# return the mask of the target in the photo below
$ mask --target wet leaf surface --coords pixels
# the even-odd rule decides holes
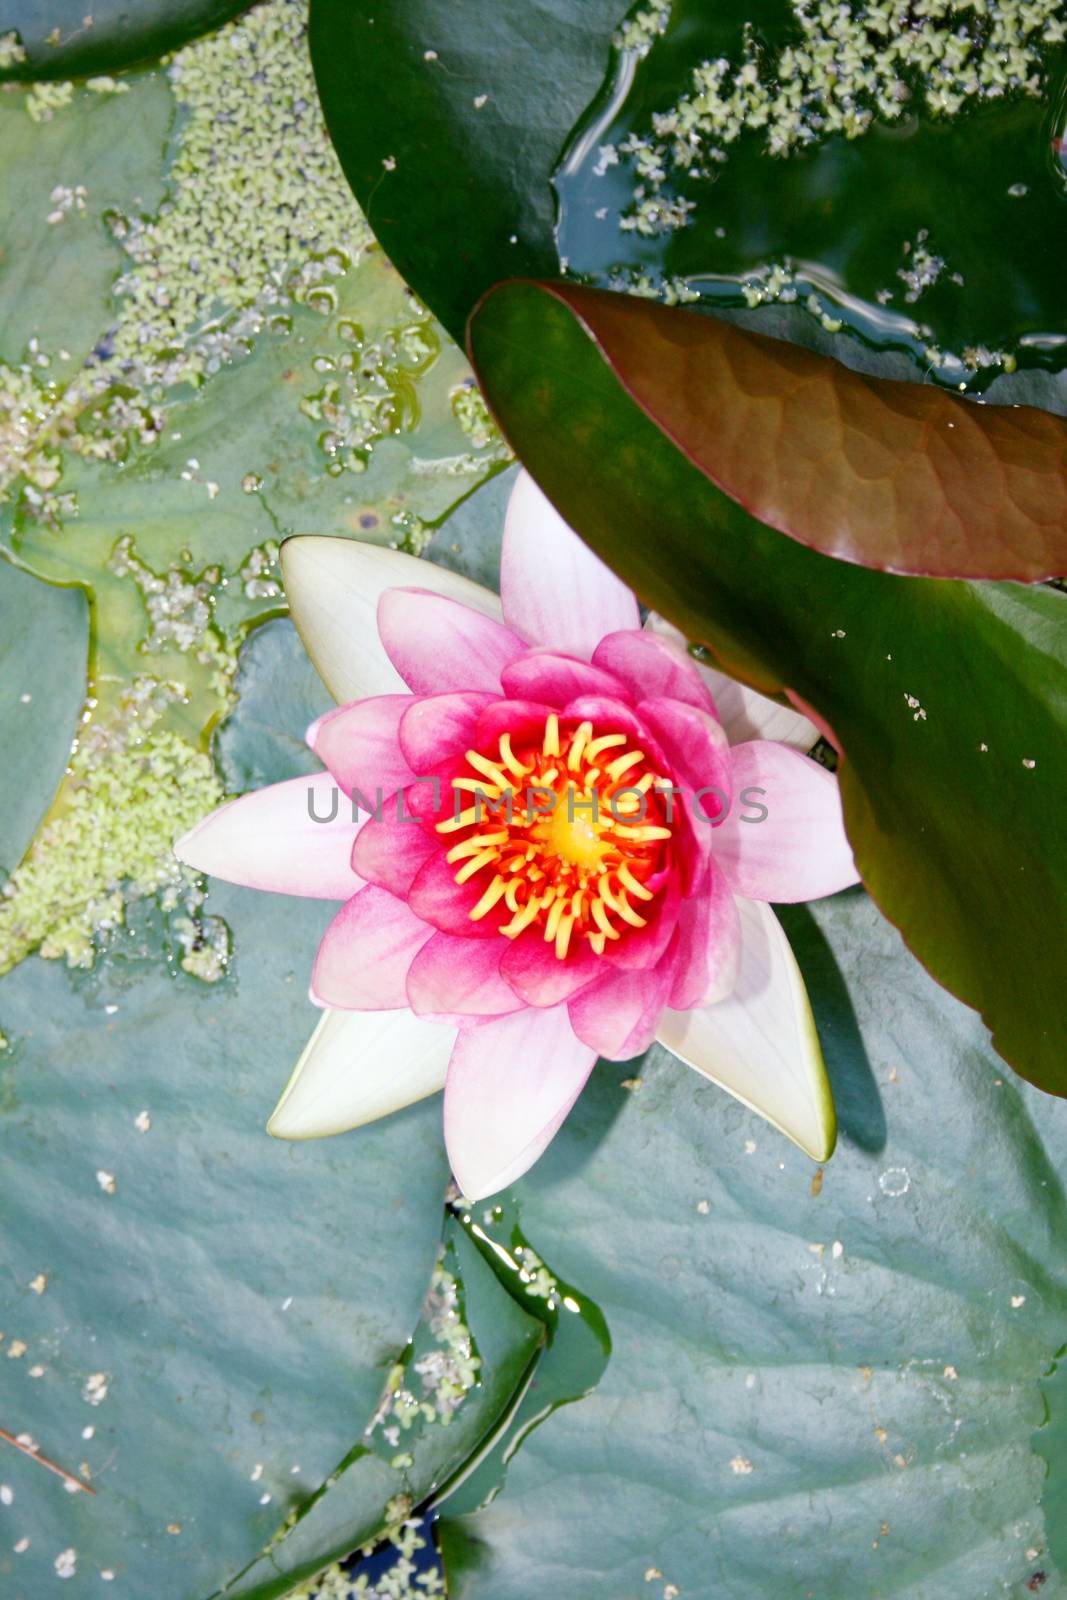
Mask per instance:
[[[0,25],[16,34],[24,55],[0,66],[0,79],[10,77],[25,80],[80,78],[108,74],[157,57],[213,30],[247,8],[247,0],[95,0],[89,13],[81,0],[9,0]]]
[[[5,563],[0,566],[0,750],[0,867],[11,871],[18,863],[44,815],[65,770],[85,694],[88,639],[88,611],[83,593],[76,588],[59,589],[41,582]]]
[[[1061,1341],[1067,1315],[1063,1254],[1067,1108],[998,1073],[977,1019],[933,984],[860,890],[784,917],[808,982],[837,1096],[870,1103],[866,1121],[887,1130],[875,1149],[846,1134],[823,1174],[743,1108],[660,1050],[638,1063],[600,1066],[548,1153],[514,1192],[527,1234],[558,1271],[600,1303],[612,1332],[613,1358],[592,1396],[558,1411],[528,1436],[510,1462],[505,1491],[481,1510],[440,1528],[451,1594],[458,1600],[526,1600],[578,1571],[588,1600],[681,1594],[696,1600],[739,1600],[755,1593],[791,1597],[1020,1596],[1040,1570],[1046,1596],[1065,1592],[1040,1502],[1045,1470],[1030,1441],[1044,1411],[1039,1381]],[[836,984],[851,996],[852,1019],[843,1016]]]

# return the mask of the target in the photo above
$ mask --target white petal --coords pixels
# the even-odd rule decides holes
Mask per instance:
[[[507,506],[501,561],[501,590],[508,625],[530,643],[588,660],[604,635],[641,626],[637,603],[632,592],[571,529],[525,469],[518,476]]]
[[[275,893],[346,901],[363,887],[364,880],[350,867],[353,847],[367,814],[352,822],[352,805],[328,772],[291,779],[256,790],[224,804],[176,841],[173,847],[176,858],[197,871],[243,886]]]
[[[738,899],[742,925],[742,955],[737,986],[731,998],[694,1011],[665,1011],[656,1037],[661,1044],[771,1122],[816,1161],[827,1160],[833,1149],[837,1129],[832,1096],[803,979],[783,930],[771,909],[762,903]]]
[[[386,654],[378,636],[377,607],[382,592],[393,587],[417,587],[450,597],[499,621],[503,615],[499,598],[483,587],[434,563],[397,551],[346,538],[312,535],[287,538],[281,546],[281,565],[291,613],[302,640],[325,685],[341,705],[372,696],[405,692],[407,687]]]
[[[731,744],[760,739],[784,743],[806,754],[820,738],[820,732],[811,721],[798,711],[783,705],[716,669],[694,662],[702,679],[714,698],[718,712]],[[686,647],[685,636],[667,620],[655,613],[649,613],[645,627]]]
[[[405,1010],[368,1012],[326,1011],[313,1033],[267,1125],[267,1131],[276,1138],[307,1139],[341,1133],[388,1114],[442,1089],[457,1030],[420,1019]]]

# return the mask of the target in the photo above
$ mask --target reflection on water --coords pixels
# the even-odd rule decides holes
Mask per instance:
[[[558,250],[566,271],[587,282],[678,302],[728,307],[799,306],[825,335],[847,329],[874,348],[896,350],[951,387],[980,391],[998,374],[1029,366],[1060,371],[1067,331],[1061,286],[1067,239],[1067,96],[1062,7],[1049,0],[1024,8],[1010,0],[992,12],[931,2],[919,13],[903,3],[813,7],[800,0],[748,0],[732,7],[687,0],[648,6],[637,12],[647,25],[619,36],[602,92],[574,133],[553,178],[559,203]]]

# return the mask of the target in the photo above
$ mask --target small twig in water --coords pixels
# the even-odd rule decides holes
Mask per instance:
[[[96,1490],[92,1487],[13,1435],[0,1426],[0,1440],[2,1440],[64,1480],[72,1488],[92,1495],[96,1495]]]

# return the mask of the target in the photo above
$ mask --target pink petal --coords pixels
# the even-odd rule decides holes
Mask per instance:
[[[487,690],[500,693],[500,671],[523,652],[523,642],[504,625],[455,600],[421,589],[387,589],[379,599],[377,615],[380,638],[392,663],[415,694],[435,695],[456,690]]]
[[[376,885],[367,885],[348,901],[331,922],[321,942],[313,968],[311,994],[316,1003],[336,1009],[361,1010],[399,1009],[407,1004],[406,977],[413,958],[433,932],[410,911],[404,901]]]
[[[788,746],[767,741],[755,741],[737,746],[731,751],[734,803],[726,820],[713,831],[714,858],[735,893],[749,899],[779,903],[810,900],[830,895],[859,881],[843,824],[838,786],[833,774]]]
[[[442,932],[475,939],[500,938],[498,930],[502,922],[510,919],[512,913],[498,904],[479,920],[471,920],[470,915],[487,886],[484,873],[479,873],[462,885],[455,882],[455,872],[460,868],[447,864],[443,847],[429,856],[415,877],[408,894],[408,903],[415,914],[426,923]]]
[[[521,472],[508,504],[501,560],[501,594],[506,622],[532,644],[555,648],[588,660],[603,636],[621,629],[638,629],[640,622],[635,596],[571,530],[525,470]]]
[[[445,1090],[444,1113],[445,1140],[455,1180],[468,1199],[479,1200],[511,1184],[534,1163],[552,1139],[577,1098],[595,1062],[595,1052],[575,1037],[564,1005],[547,1010],[526,1009],[512,1016],[461,1030],[451,1058]]]
[[[741,923],[736,903],[723,874],[713,862],[702,891],[680,904],[677,923],[678,941],[677,960],[669,1000],[672,1009],[683,1010],[714,1003],[733,993],[739,968],[741,944]]]
[[[593,657],[594,664],[606,669],[623,682],[636,700],[665,697],[684,702],[716,716],[715,702],[701,678],[696,665],[682,646],[670,639],[647,631],[637,630],[610,634],[599,643]]]
[[[387,890],[394,895],[405,899],[416,875],[426,860],[440,848],[407,811],[402,794],[390,796],[381,803],[380,815],[371,817],[361,829],[354,847],[352,865],[362,878]]]
[[[178,859],[195,870],[247,887],[283,894],[344,901],[361,889],[363,880],[351,869],[352,846],[363,820],[352,822],[352,807],[329,772],[288,780],[251,793],[220,807],[177,841],[173,850]]]
[[[539,930],[533,929],[509,943],[500,963],[500,972],[523,1002],[534,1007],[550,1007],[568,999],[587,985],[603,975],[608,969],[603,957],[597,956],[586,943],[562,960],[556,957],[553,945],[545,942]]]
[[[410,1006],[415,1014],[464,1018],[501,1016],[521,1009],[523,1003],[499,972],[505,939],[488,941],[436,932],[415,957],[408,974],[407,993]]]
[[[725,733],[715,717],[694,706],[673,699],[661,698],[639,702],[638,714],[665,748],[673,781],[679,790],[671,820],[675,823],[678,859],[685,865],[684,892],[691,895],[713,849],[711,822],[722,814],[729,803],[732,768]]]
[[[516,699],[497,699],[483,711],[479,719],[477,737],[478,749],[492,752],[503,733],[511,734],[513,748],[518,749],[524,741],[540,742],[547,718],[556,708],[549,704]]]
[[[399,730],[401,719],[414,702],[409,694],[399,694],[374,697],[327,712],[309,727],[305,740],[348,796],[357,788],[370,807],[374,807],[376,791],[386,796],[411,782],[415,775],[399,746]]]
[[[442,836],[435,831],[437,823],[453,816],[456,812],[457,794],[452,788],[450,780],[457,770],[457,759],[452,757],[418,777],[402,794],[402,816],[414,818],[435,842],[440,843]]]
[[[706,711],[671,698],[650,698],[639,701],[638,714],[661,743],[676,777],[693,792],[696,803],[706,818],[716,818],[729,803],[732,767],[726,734],[715,717]],[[700,790],[712,791],[701,796]]]
[[[485,692],[467,691],[410,699],[400,727],[400,741],[413,775],[426,775],[451,756],[463,753],[476,739],[479,714],[493,702],[493,696]]]
[[[625,732],[644,752],[651,764],[666,773],[670,770],[666,755],[656,740],[651,730],[632,706],[616,697],[600,695],[583,694],[566,704],[563,714],[578,721],[587,720],[593,724],[595,736],[612,731]]]
[[[613,972],[601,982],[594,984],[571,1000],[568,1007],[574,1033],[600,1056],[614,1060],[627,1060],[646,1051],[652,1042],[671,989],[674,959],[670,953],[656,967],[636,972]]]
[[[577,696],[589,694],[605,695],[623,699],[629,698],[626,687],[609,672],[572,656],[550,651],[531,651],[504,669],[501,678],[505,694],[510,697],[542,702],[559,709]]]

